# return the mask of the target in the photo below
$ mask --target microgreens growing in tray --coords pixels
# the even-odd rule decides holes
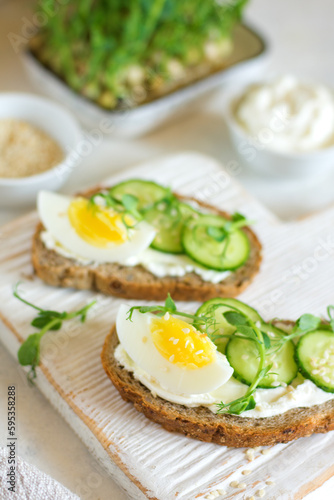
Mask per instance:
[[[46,332],[58,330],[62,327],[63,322],[79,316],[81,322],[85,322],[88,310],[97,302],[93,301],[79,310],[69,313],[43,309],[27,301],[20,296],[18,290],[19,282],[14,289],[13,295],[22,302],[27,305],[38,311],[37,316],[32,320],[31,325],[40,330],[39,331],[29,335],[27,339],[23,342],[18,351],[18,357],[19,363],[23,366],[30,366],[30,370],[28,373],[28,379],[31,383],[35,377],[36,379],[36,367],[38,366],[40,359],[40,343],[42,338]]]
[[[40,61],[44,63],[75,91],[96,102],[104,108],[111,109],[115,108],[122,109],[148,100],[161,93],[164,88],[170,92],[170,84],[182,84],[186,81],[198,79],[198,68],[203,68],[206,75],[225,65],[225,58],[232,48],[233,28],[240,18],[246,0],[223,1],[207,0],[204,4],[199,0],[185,0],[178,2],[171,0],[112,1],[106,2],[101,0],[62,2],[58,0],[40,0],[37,4],[38,13],[48,17],[48,22],[43,24],[36,35],[30,40],[30,47]],[[51,10],[55,15],[49,16]]]

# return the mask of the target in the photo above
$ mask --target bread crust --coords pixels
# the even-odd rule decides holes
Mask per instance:
[[[129,267],[114,263],[102,264],[94,266],[82,264],[73,259],[64,257],[53,250],[47,249],[40,237],[43,227],[41,223],[37,226],[32,243],[32,263],[37,276],[49,285],[79,289],[89,289],[111,295],[128,299],[164,300],[169,292],[174,300],[195,301],[204,301],[217,297],[234,297],[241,293],[252,281],[259,269],[262,258],[261,253],[261,245],[255,233],[248,227],[242,229],[247,235],[250,241],[250,254],[246,263],[221,282],[216,284],[204,281],[194,272],[188,273],[181,277],[157,277],[140,265]],[[202,207],[230,219],[229,214],[203,202],[187,197],[177,196],[184,201],[195,201]],[[84,194],[89,197],[100,189],[94,189]]]
[[[252,447],[284,443],[316,433],[325,433],[334,429],[334,401],[329,401],[325,403],[306,408],[296,408],[276,416],[264,418],[249,418],[226,414],[216,415],[203,406],[192,408],[169,402],[153,394],[130,373],[121,366],[114,357],[114,352],[119,342],[115,326],[114,326],[105,341],[101,355],[102,364],[108,376],[125,401],[132,402],[137,410],[169,431],[175,431],[205,442],[212,442],[231,447]]]

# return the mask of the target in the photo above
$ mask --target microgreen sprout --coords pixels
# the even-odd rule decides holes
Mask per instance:
[[[138,205],[139,201],[137,197],[131,194],[124,194],[120,201],[114,197],[109,193],[100,192],[93,195],[89,200],[90,207],[95,210],[99,205],[97,202],[98,199],[103,200],[106,208],[111,208],[122,215],[122,221],[127,231],[134,228],[137,223],[142,219],[142,215],[140,213],[138,209]],[[129,224],[125,216],[131,216],[136,222]]]
[[[183,312],[178,310],[176,305],[169,293],[164,305],[142,306],[135,306],[130,308],[128,312],[127,320],[132,321],[132,317],[135,310],[137,310],[141,313],[152,313],[159,317],[163,317],[167,312],[175,316],[180,316],[192,321],[195,327],[198,326],[203,326],[207,332],[210,325],[214,322],[214,318],[205,316],[198,316]]]
[[[302,336],[318,328],[323,322],[321,318],[308,313],[304,314],[296,321],[294,326],[289,334],[280,337],[276,339],[273,343],[272,349],[269,353],[272,354],[281,350],[284,345],[289,341]],[[329,323],[326,319],[326,324],[321,327],[330,327],[334,332],[334,321],[331,316],[332,312],[333,306],[329,306],[327,309],[329,318]]]
[[[248,219],[241,214],[236,211],[231,217],[231,219],[226,221],[222,226],[208,226],[206,230],[207,234],[217,242],[221,242],[225,240],[232,233],[238,229],[250,225],[255,222],[249,219]]]
[[[245,411],[255,408],[256,404],[254,397],[255,391],[260,383],[268,374],[272,368],[272,364],[266,365],[266,350],[270,345],[270,339],[251,319],[233,307],[230,308],[233,309],[222,314],[228,323],[237,329],[231,334],[231,338],[234,336],[249,340],[255,342],[259,353],[259,364],[257,372],[254,379],[248,388],[244,396],[241,397],[228,403],[224,403],[222,402],[217,405],[218,413],[229,413],[238,415]]]
[[[178,2],[171,0],[130,0],[126,1],[82,0],[65,1],[55,0],[40,0],[36,3],[39,16],[47,16],[48,22],[43,24],[30,42],[30,48],[41,62],[45,64],[71,88],[107,109],[125,109],[160,95],[164,89],[169,90],[173,80],[179,86],[196,77],[198,68],[206,68],[208,73],[225,64],[225,55],[229,52],[226,43],[232,39],[234,26],[240,19],[245,0],[224,1],[208,0],[204,3],[199,0],[185,0]],[[180,71],[171,70],[176,65],[187,78],[182,77],[180,82]],[[208,44],[211,49],[208,55]]]
[[[50,310],[45,310],[33,304],[21,297],[18,291],[18,287],[20,283],[16,283],[13,294],[20,301],[38,311],[37,315],[30,324],[41,331],[29,335],[27,339],[23,342],[18,351],[18,357],[19,363],[23,366],[30,366],[30,370],[28,373],[28,379],[31,383],[36,377],[36,367],[38,366],[40,359],[40,342],[45,333],[51,330],[59,330],[62,326],[63,322],[74,318],[79,317],[82,323],[86,320],[87,312],[97,301],[93,301],[79,310],[70,313],[66,312],[61,312]]]

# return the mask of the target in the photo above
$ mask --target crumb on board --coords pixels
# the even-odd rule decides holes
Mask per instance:
[[[244,452],[248,461],[253,461],[254,459],[254,449],[250,448],[248,449]]]
[[[219,497],[220,496],[222,496],[226,494],[226,491],[222,489],[217,489],[209,492],[204,498],[206,500],[212,500]]]

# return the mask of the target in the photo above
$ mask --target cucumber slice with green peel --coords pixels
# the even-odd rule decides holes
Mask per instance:
[[[183,253],[183,248],[181,242],[181,234],[183,227],[183,220],[182,215],[179,209],[179,205],[176,199],[171,200],[161,200],[143,212],[143,218],[157,230],[157,234],[151,245],[151,247],[159,251],[177,254]]]
[[[300,371],[305,378],[309,379],[318,387],[324,391],[334,393],[334,332],[324,329],[319,329],[303,335],[297,344],[295,357]]]
[[[161,200],[154,204],[153,206],[142,212],[144,219],[156,229],[157,229],[157,234],[151,245],[153,249],[163,252],[177,254],[184,254],[181,237],[184,226],[190,218],[199,217],[198,213],[185,203],[181,203],[175,198],[171,198],[167,200]]]
[[[241,230],[236,230],[225,235],[223,229],[227,221],[222,217],[214,215],[201,215],[188,223],[185,227],[182,234],[182,242],[185,252],[194,260],[200,264],[208,268],[220,271],[237,269],[248,259],[250,248],[249,240],[246,234]]]
[[[259,367],[259,355],[258,346],[255,341],[234,336],[228,342],[226,348],[226,355],[228,360],[234,371],[233,376],[246,385],[251,385],[255,378]],[[295,360],[295,347],[292,341],[287,341],[278,352],[267,354],[266,359],[265,366],[272,364],[273,365],[268,375],[261,380],[258,388],[272,389],[281,385],[290,384],[298,374],[298,366]],[[261,324],[261,330],[269,336],[270,340],[278,339],[285,335],[283,331],[269,324]]]
[[[178,206],[183,219],[185,221],[191,218],[195,218],[195,219],[201,216],[202,214],[191,206],[186,203],[182,202],[179,202]]]
[[[211,299],[203,303],[196,312],[196,316],[205,316],[214,317],[215,321],[214,326],[209,326],[209,333],[216,333],[214,342],[217,346],[218,351],[225,354],[225,349],[229,339],[225,337],[219,338],[219,333],[226,335],[231,335],[236,330],[235,326],[228,323],[224,317],[223,313],[237,310],[249,318],[254,322],[263,322],[263,320],[256,310],[240,301],[232,298],[214,298],[216,299]],[[198,328],[203,329],[202,325],[198,325]]]
[[[125,181],[118,184],[112,187],[109,192],[115,198],[121,202],[123,195],[130,194],[138,198],[139,203],[137,208],[140,211],[150,206],[158,201],[170,196],[170,190],[152,181],[148,181],[137,179],[132,179],[134,180]]]

